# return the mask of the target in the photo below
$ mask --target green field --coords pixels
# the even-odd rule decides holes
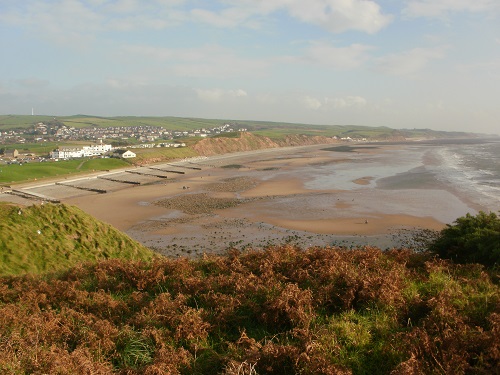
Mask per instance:
[[[78,159],[54,162],[34,162],[22,164],[0,165],[0,184],[6,185],[17,182],[35,180],[46,178],[75,174],[92,171],[108,170],[127,166],[131,164],[123,160],[114,158],[102,159],[89,159]]]
[[[8,115],[0,115],[0,130],[28,128],[39,122],[47,123],[54,120],[61,122],[68,126],[77,128],[98,126],[96,127],[120,127],[143,126],[151,126],[162,127],[171,130],[191,130],[203,128],[209,128],[218,127],[231,120],[213,119],[181,118],[182,117],[136,117],[132,116],[122,117],[106,117],[79,115],[71,116],[50,116]]]

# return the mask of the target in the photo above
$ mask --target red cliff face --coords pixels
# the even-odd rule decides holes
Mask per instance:
[[[199,155],[207,156],[235,152],[248,151],[271,148],[292,146],[296,146],[333,143],[339,142],[329,137],[298,135],[291,135],[279,140],[274,140],[270,138],[256,135],[246,132],[242,132],[238,138],[209,138],[201,140],[192,147]]]

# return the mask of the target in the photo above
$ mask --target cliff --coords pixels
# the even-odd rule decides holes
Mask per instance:
[[[320,144],[327,144],[339,142],[331,137],[317,136],[295,135],[289,135],[282,139],[272,139],[268,137],[257,135],[247,132],[241,132],[239,137],[231,138],[222,137],[218,138],[207,138],[200,141],[192,146],[193,150],[200,155],[205,156],[209,156],[228,153],[280,147],[298,146]]]

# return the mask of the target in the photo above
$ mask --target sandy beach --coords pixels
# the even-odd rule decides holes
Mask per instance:
[[[301,247],[338,245],[347,247],[373,245],[383,249],[410,245],[413,232],[423,230],[440,230],[448,223],[468,212],[475,212],[480,208],[427,174],[417,172],[426,161],[424,152],[418,150],[409,152],[401,146],[356,147],[354,152],[338,152],[325,145],[259,151],[196,159],[188,164],[197,168],[153,184],[135,186],[105,194],[84,195],[63,200],[118,228],[152,249],[169,256],[198,256],[204,253],[223,253],[230,247],[241,249],[249,247],[258,248],[285,243],[291,243]]]

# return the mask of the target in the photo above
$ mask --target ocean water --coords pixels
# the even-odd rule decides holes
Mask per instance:
[[[431,152],[438,162],[438,166],[428,167],[439,181],[448,184],[459,192],[465,194],[475,203],[491,211],[500,211],[500,141],[479,141],[473,141],[448,144],[442,144],[433,146]]]
[[[366,189],[385,190],[400,191],[420,189],[445,190],[461,198],[463,202],[478,210],[492,211],[496,212],[500,211],[500,140],[474,140],[427,141],[407,144],[393,145],[380,152],[369,154],[360,152],[348,153],[349,161],[344,163],[330,164],[315,168],[305,186],[311,189],[336,189],[362,192]],[[357,184],[356,180],[364,177],[370,177],[369,181],[363,185]]]

